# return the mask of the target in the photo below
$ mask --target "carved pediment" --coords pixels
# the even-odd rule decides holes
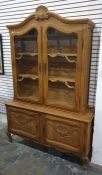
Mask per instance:
[[[43,6],[39,6],[36,10],[35,14],[34,15],[35,19],[38,20],[42,20],[40,21],[44,20],[47,20],[49,17],[48,13],[48,9],[47,8]]]

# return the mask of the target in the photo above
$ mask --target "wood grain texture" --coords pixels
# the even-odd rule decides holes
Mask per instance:
[[[39,140],[39,113],[34,112],[32,113],[31,111],[23,110],[24,109],[9,107],[11,108],[7,108],[8,116],[8,124],[10,125],[9,132],[21,133],[21,135],[26,136],[24,137],[29,136],[31,138],[36,139],[34,140]]]
[[[49,115],[48,114],[45,118],[45,133],[46,137],[45,138],[45,142],[63,149],[63,148],[66,149],[70,150],[74,152],[80,153],[82,151],[82,147],[83,143],[82,145],[83,129],[83,123],[78,122],[69,120],[64,120],[66,119],[59,118]]]
[[[51,114],[53,115],[65,117],[67,120],[67,118],[76,120],[81,121],[87,123],[91,123],[93,118],[94,112],[94,110],[90,108],[83,112],[78,113],[66,110],[65,109],[63,110],[60,108],[53,107],[44,105],[36,104],[32,103],[34,104],[29,103],[16,100],[10,100],[6,102],[5,101],[6,106],[10,107],[14,107],[21,108],[21,110],[23,106],[23,109],[33,111],[39,112],[47,114]]]

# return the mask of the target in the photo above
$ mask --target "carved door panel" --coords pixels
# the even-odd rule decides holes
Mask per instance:
[[[55,146],[63,150],[64,148],[66,151],[68,150],[76,152],[76,153],[81,152],[82,152],[83,144],[83,124],[75,121],[67,120],[52,116],[53,115],[49,115],[45,117],[45,142],[49,145]]]
[[[23,136],[34,139],[35,140],[39,140],[39,114],[35,112],[25,111],[27,110],[20,109],[9,107],[8,110],[8,116],[9,114],[8,118],[9,128],[8,128],[10,132]]]
[[[49,21],[45,23],[44,27],[43,28],[43,45],[44,43],[43,52],[44,72],[44,99],[46,104],[65,108],[78,111],[79,109],[79,103],[80,77],[80,73],[79,64],[81,67],[81,62],[82,42],[82,26],[74,26],[76,27],[66,24],[65,24],[55,19],[50,20],[49,18]]]
[[[12,56],[14,80],[14,90],[15,98],[18,99],[26,101],[43,103],[42,102],[42,68],[41,49],[41,29],[40,25],[38,25],[36,21],[34,25],[32,25],[30,21],[30,24],[27,25],[22,27],[22,28],[15,30],[12,34],[11,32],[12,48]]]

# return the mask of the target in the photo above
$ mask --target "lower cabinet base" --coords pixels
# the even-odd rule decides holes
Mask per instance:
[[[89,159],[88,156],[87,157],[82,157],[81,155],[80,156],[75,154],[75,156],[78,156],[80,159],[83,165],[83,167],[84,169],[87,169],[88,165],[89,165]],[[9,142],[12,142],[12,135],[15,135],[11,133],[9,131],[7,132],[8,140],[9,140]],[[64,153],[64,150],[60,150],[60,149],[55,148],[55,151],[56,149],[59,151],[61,151],[61,153]],[[68,151],[67,153],[69,153],[69,155],[68,156],[74,156],[74,153],[73,154],[70,154],[70,151]],[[48,146],[48,145],[44,145],[44,146]],[[50,148],[54,148],[49,146]],[[15,134],[16,135],[16,134]],[[27,138],[28,139],[28,138]],[[33,140],[34,141],[34,140]],[[66,153],[66,152],[65,153]],[[78,162],[78,161],[77,162]]]
[[[77,155],[75,154],[75,159],[76,159],[76,156],[78,156],[80,158],[81,162],[82,162],[83,166],[84,169],[86,169],[88,167],[89,164],[89,158],[88,157],[83,157],[81,155]],[[13,133],[13,134],[9,132],[7,132],[8,140],[9,140],[9,142],[12,142],[13,141],[13,138],[12,137],[13,137],[13,135],[17,135]],[[72,157],[74,156],[74,153],[70,154],[70,151],[67,152],[64,152],[64,150],[60,150],[61,149],[55,148],[55,150],[61,151],[61,153],[69,153],[69,155],[67,155]],[[49,146],[49,148],[52,148],[53,149],[54,147]],[[47,146],[48,147],[48,145],[43,145],[43,146]],[[26,138],[28,140],[29,138]],[[18,134],[17,134],[18,135]],[[34,140],[33,140],[34,141]],[[36,143],[36,142],[35,142]],[[42,146],[42,145],[41,146]],[[77,161],[78,162],[78,161]]]
[[[93,111],[92,113],[89,109],[83,113],[75,113],[68,111],[61,111],[61,110],[45,106],[36,105],[32,105],[30,104],[17,101],[10,101],[6,103],[7,113],[8,125],[8,129],[7,134],[10,142],[12,142],[12,134],[18,135],[23,137],[29,139],[33,140],[35,142],[48,147],[53,148],[62,152],[70,153],[81,158],[82,159],[84,168],[87,168],[89,160],[88,159],[88,155],[90,150],[91,130],[93,115]]]

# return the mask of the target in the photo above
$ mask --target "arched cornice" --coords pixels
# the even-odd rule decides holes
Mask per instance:
[[[36,9],[35,13],[34,13],[28,17],[22,22],[18,24],[10,25],[7,26],[8,29],[12,29],[19,28],[26,24],[27,23],[31,20],[33,19],[37,21],[42,21],[47,20],[51,17],[53,17],[63,22],[63,23],[76,24],[87,24],[91,27],[95,26],[94,25],[94,24],[91,20],[87,19],[79,19],[71,20],[65,19],[59,15],[55,13],[49,12],[47,8],[46,7],[41,5],[42,6],[38,6]]]

